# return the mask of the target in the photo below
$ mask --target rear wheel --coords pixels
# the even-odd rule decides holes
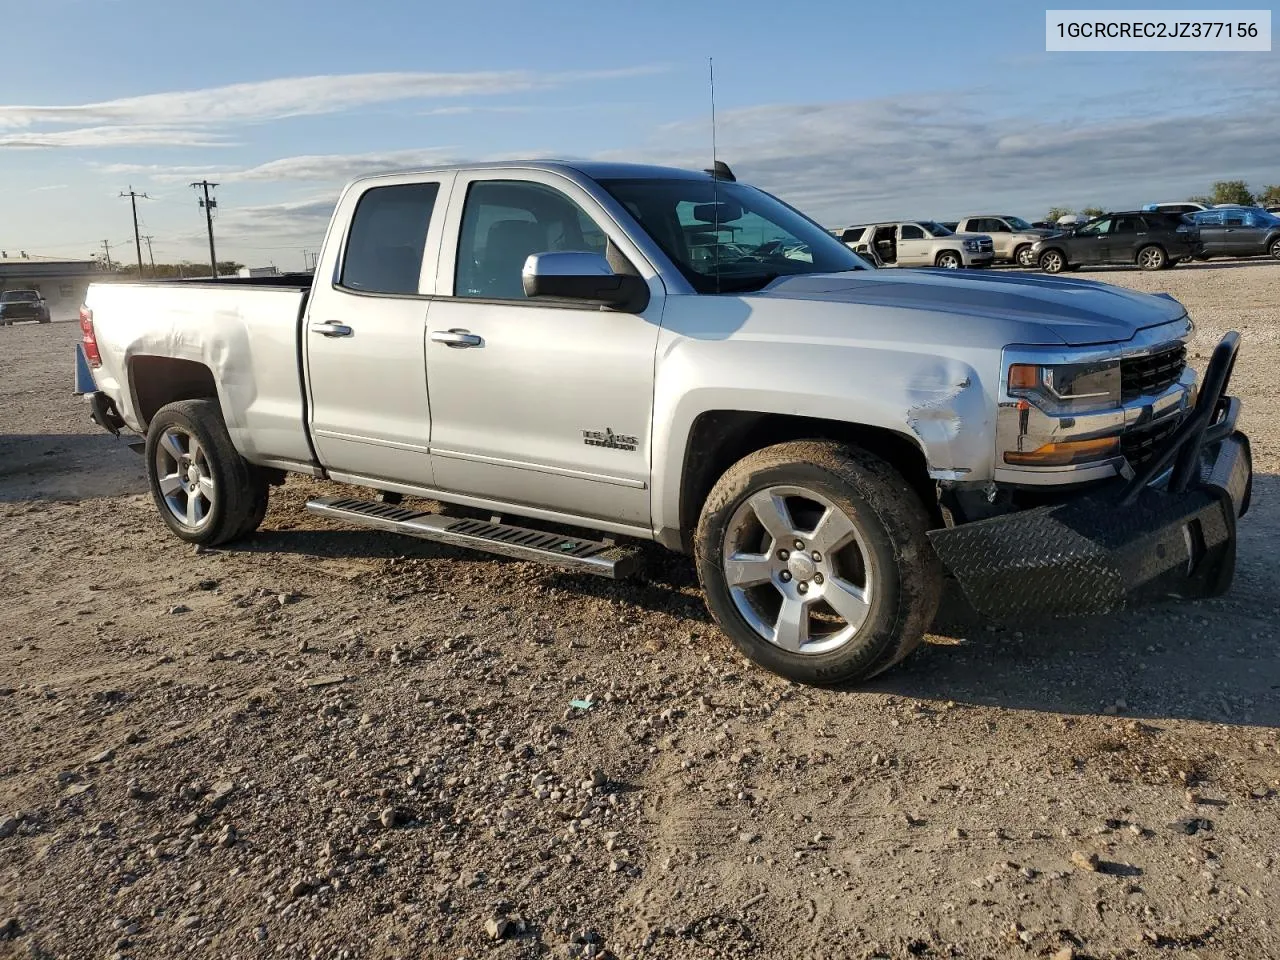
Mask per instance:
[[[959,254],[953,251],[943,251],[936,256],[935,265],[940,268],[947,269],[958,269],[963,265]]]
[[[1163,269],[1166,265],[1168,260],[1164,250],[1156,245],[1148,245],[1139,250],[1136,257],[1136,262],[1141,269],[1151,271]]]
[[[1030,244],[1022,244],[1015,250],[1014,259],[1019,266],[1028,268],[1035,266],[1035,257]]]
[[[866,679],[889,668],[917,647],[937,608],[942,582],[941,566],[925,534],[930,522],[923,504],[896,470],[878,458],[827,440],[784,443],[755,452],[731,467],[718,481],[703,507],[695,538],[697,570],[711,612],[722,629],[746,656],[775,673],[803,683],[832,684]]]
[[[1045,251],[1041,254],[1039,262],[1042,270],[1047,273],[1054,274],[1062,272],[1067,266],[1066,258],[1061,251],[1054,249]]]
[[[150,486],[162,519],[177,536],[188,542],[212,546],[238,539],[255,531],[265,515],[268,501],[268,483],[264,472],[241,458],[232,444],[216,399],[199,399],[174,402],[160,409],[149,425],[145,454]]]

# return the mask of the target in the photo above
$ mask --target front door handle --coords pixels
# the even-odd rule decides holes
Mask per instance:
[[[432,331],[430,337],[432,341],[442,343],[454,348],[465,348],[482,346],[484,341],[481,336],[473,334],[466,330],[454,328],[447,331]]]
[[[311,331],[318,333],[330,338],[343,337],[348,337],[353,335],[353,328],[347,325],[330,322],[325,323],[316,323],[311,326]]]

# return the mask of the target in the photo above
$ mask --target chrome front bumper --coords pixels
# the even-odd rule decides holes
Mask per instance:
[[[1140,601],[1172,596],[1188,598],[1220,595],[1230,587],[1235,569],[1237,520],[1248,511],[1253,487],[1249,439],[1237,429],[1241,401],[1225,393],[1238,347],[1238,335],[1230,332],[1214,351],[1195,410],[1183,420],[1166,445],[1136,475],[1065,502],[930,532],[930,540],[976,610],[999,620],[1030,615],[1103,614]]]

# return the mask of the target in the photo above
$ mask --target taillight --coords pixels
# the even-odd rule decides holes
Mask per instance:
[[[79,314],[83,349],[90,367],[97,368],[103,365],[97,342],[93,322],[93,311],[86,307],[82,307]]]

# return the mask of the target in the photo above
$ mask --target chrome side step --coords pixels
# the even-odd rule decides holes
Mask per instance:
[[[481,520],[453,518],[407,508],[397,504],[342,498],[320,498],[306,503],[307,511],[329,518],[461,547],[544,563],[573,571],[590,573],[614,579],[626,579],[638,571],[640,554],[637,549],[611,543],[557,535],[507,524]]]

